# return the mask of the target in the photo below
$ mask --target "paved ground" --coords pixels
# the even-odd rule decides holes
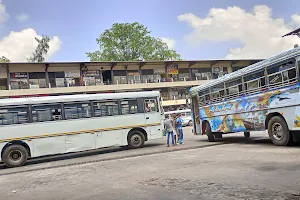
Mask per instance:
[[[257,133],[257,137],[247,140],[242,137],[236,137],[236,135],[228,135],[220,142],[216,142],[217,146],[202,147],[209,144],[204,136],[194,137],[186,136],[185,145],[167,148],[160,140],[144,149],[125,151],[117,151],[110,153],[65,159],[52,162],[36,162],[17,169],[0,169],[0,199],[24,199],[37,200],[42,199],[69,200],[87,200],[120,199],[124,200],[133,199],[212,199],[300,199],[300,172],[299,147],[276,147],[266,138],[264,133]],[[91,163],[68,166],[63,164],[79,162],[87,159],[96,161]],[[188,150],[178,150],[187,147],[193,148]],[[177,151],[165,152],[165,151],[176,150]],[[141,156],[138,154],[147,154]],[[103,157],[107,158],[101,161]]]

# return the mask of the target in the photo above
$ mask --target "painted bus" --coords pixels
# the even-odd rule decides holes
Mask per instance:
[[[250,137],[250,131],[262,131],[267,130],[271,141],[276,145],[284,146],[299,141],[300,137],[300,97],[299,88],[300,46],[275,56],[226,75],[205,84],[191,88],[189,94],[192,104],[193,122],[193,130],[195,135],[206,134],[209,141],[213,141],[217,138],[222,138],[222,134],[228,133],[243,132],[245,137]]]
[[[0,139],[1,161],[9,167],[17,167],[22,165],[30,158],[38,157],[48,155],[62,154],[72,152],[76,152],[112,146],[127,146],[130,148],[139,148],[143,146],[145,141],[162,138],[163,124],[164,116],[160,98],[160,93],[157,91],[149,92],[133,92],[106,94],[90,94],[58,96],[5,99],[0,99]]]

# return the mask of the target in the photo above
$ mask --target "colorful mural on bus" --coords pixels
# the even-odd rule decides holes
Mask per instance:
[[[294,92],[295,90],[299,91],[299,85],[295,85],[290,87],[279,90],[268,92],[246,97],[242,97],[237,99],[216,104],[211,106],[199,107],[199,117],[201,121],[207,120],[210,124],[212,132],[238,132],[251,131],[253,130],[258,131],[265,130],[265,122],[267,113],[269,109],[278,107],[287,106],[293,104],[298,101],[300,102],[299,93]],[[295,111],[294,127],[300,127],[300,107],[299,112]]]

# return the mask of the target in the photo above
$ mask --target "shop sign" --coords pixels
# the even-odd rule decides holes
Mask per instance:
[[[13,78],[27,78],[28,77],[28,73],[26,72],[21,72],[17,73],[10,73],[10,77]]]
[[[22,98],[37,97],[42,97],[49,96],[49,94],[38,94],[34,95],[23,95],[13,96],[9,96],[9,98]]]
[[[139,76],[140,75],[139,72],[128,72],[128,76]]]
[[[97,70],[88,70],[85,74],[86,77],[96,77],[100,76],[100,72]]]
[[[178,73],[178,65],[171,65],[167,67],[167,73],[173,75],[177,75]]]
[[[153,73],[156,74],[165,74],[165,69],[163,68],[159,68],[157,69],[153,69]]]
[[[77,71],[65,71],[65,77],[68,78],[79,78],[80,76],[80,71],[79,70]]]

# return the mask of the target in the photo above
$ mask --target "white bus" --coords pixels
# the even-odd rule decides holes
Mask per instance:
[[[1,160],[7,167],[15,167],[23,165],[30,158],[51,155],[82,151],[112,146],[128,146],[130,148],[139,148],[143,146],[145,141],[162,138],[163,125],[164,115],[160,100],[160,93],[157,91],[149,92],[131,92],[123,93],[70,95],[62,96],[40,97],[13,99],[0,99],[0,140]]]

